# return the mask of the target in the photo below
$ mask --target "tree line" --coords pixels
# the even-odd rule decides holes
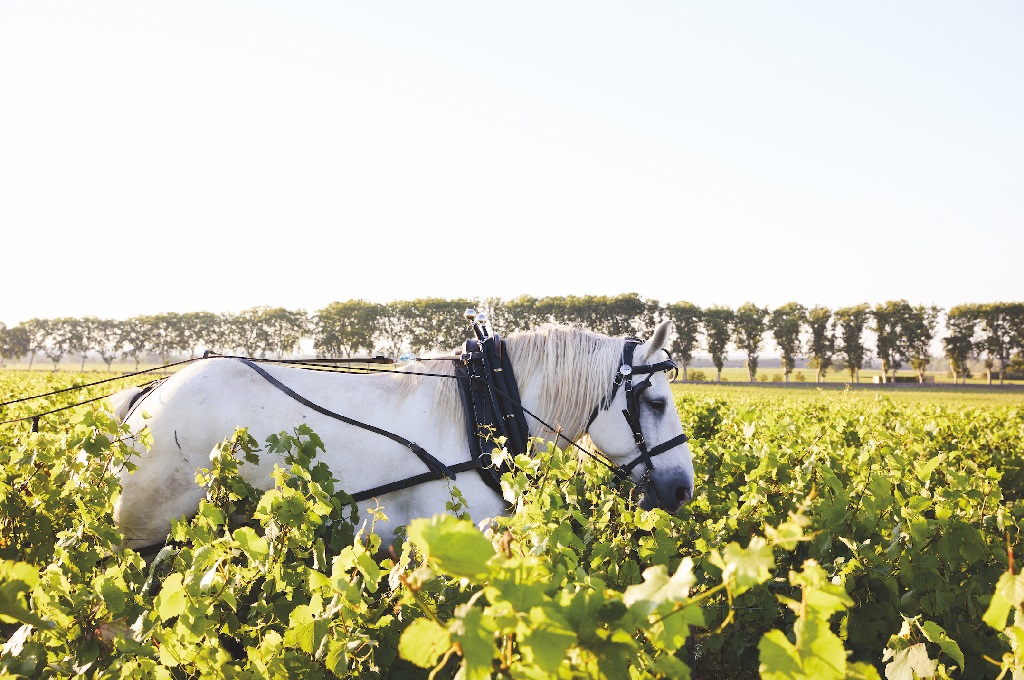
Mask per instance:
[[[195,357],[200,348],[255,357],[283,357],[297,352],[308,339],[319,357],[349,358],[363,354],[401,355],[453,350],[472,334],[461,310],[473,307],[487,313],[494,329],[503,333],[532,329],[546,323],[569,324],[614,336],[647,337],[660,319],[672,319],[676,330],[672,349],[685,381],[695,352],[707,351],[720,379],[725,360],[731,348],[744,355],[749,379],[755,381],[759,360],[769,335],[779,350],[787,383],[798,358],[805,357],[821,382],[827,369],[841,361],[854,382],[873,353],[881,362],[883,380],[894,378],[896,370],[907,365],[923,380],[940,330],[944,330],[941,343],[955,380],[967,381],[970,360],[981,360],[991,384],[995,375],[1001,384],[1009,371],[1024,370],[1024,303],[961,304],[945,311],[935,306],[911,305],[905,300],[831,308],[790,302],[774,309],[747,302],[734,309],[724,306],[701,307],[685,301],[664,304],[630,293],[614,296],[565,296],[470,299],[425,298],[387,303],[353,300],[333,302],[315,312],[258,306],[236,313],[186,312],[136,316],[128,319],[74,318],[31,319],[8,328],[0,322],[0,362],[28,357],[30,368],[38,355],[51,360],[55,371],[66,357],[96,355],[110,367],[115,359],[134,360],[137,369],[143,356],[158,356],[166,365],[172,356]],[[869,335],[874,337],[873,348],[866,343]]]

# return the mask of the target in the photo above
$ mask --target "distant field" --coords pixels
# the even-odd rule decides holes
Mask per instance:
[[[881,399],[888,399],[896,403],[911,405],[940,404],[950,406],[1024,406],[1024,386],[1003,387],[937,385],[927,386],[905,385],[880,385],[864,384],[847,387],[838,383],[813,384],[807,383],[785,386],[769,383],[721,383],[678,383],[672,385],[676,395],[698,395],[715,396],[727,399],[758,399],[790,403],[816,401],[832,403],[842,400],[848,403],[862,403],[867,407]]]
[[[741,367],[727,367],[722,370],[722,382],[749,384],[747,370]],[[757,371],[757,384],[769,383],[783,380],[783,371],[779,368],[764,368]],[[790,374],[790,383],[815,384],[816,374],[814,369],[800,368]],[[837,372],[829,369],[825,376],[825,383],[842,384],[850,383],[848,371]],[[925,374],[937,385],[953,385],[952,376],[946,373],[930,372]],[[877,369],[862,369],[860,373],[860,385],[872,384],[874,378],[882,373]],[[689,368],[690,375],[695,371],[704,375],[706,382],[715,382],[716,372],[714,368]],[[987,385],[986,376],[982,373],[968,379],[967,385]],[[910,370],[902,370],[897,372],[897,376],[911,377],[916,375]],[[1024,386],[1024,381],[1005,380],[1003,384]],[[993,385],[998,384],[998,377],[993,375]]]

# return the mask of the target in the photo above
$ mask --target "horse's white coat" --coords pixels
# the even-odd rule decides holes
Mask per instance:
[[[239,426],[246,426],[257,441],[305,423],[324,441],[326,451],[317,458],[327,463],[344,490],[354,493],[427,471],[409,449],[385,437],[319,414],[286,395],[249,367],[233,359],[209,359],[189,365],[140,401],[126,419],[133,433],[147,425],[154,443],[150,451],[140,450],[137,472],[121,474],[122,493],[115,507],[115,520],[132,548],[164,542],[173,517],[194,515],[205,492],[194,482],[196,469],[209,466],[211,452]],[[461,403],[454,397],[454,379],[389,374],[359,375],[319,372],[262,364],[265,370],[305,398],[335,412],[412,440],[446,465],[470,459]],[[560,327],[506,337],[524,407],[574,440],[581,437],[593,407],[607,403],[624,340]],[[360,503],[361,517],[379,502],[389,520],[374,527],[387,544],[394,528],[416,518],[443,512],[450,495],[446,481],[435,481]],[[626,407],[622,389],[593,422],[588,432],[599,449],[620,465],[636,457],[638,450],[621,411]],[[684,444],[655,458],[653,478],[664,508],[674,510],[692,494],[693,472],[689,448]],[[641,408],[642,429],[650,447],[683,432],[665,374],[656,374],[643,400],[665,399],[669,407],[661,414],[652,408]],[[471,517],[477,522],[506,512],[506,503],[473,472],[463,472],[454,483],[466,499]],[[242,472],[253,485],[266,490],[272,486],[270,474],[278,457],[263,453],[259,466],[245,465]],[[636,349],[633,364],[649,363],[668,342],[669,326],[662,323],[649,342]],[[528,416],[532,436],[554,439],[547,429]],[[112,399],[123,417],[133,392],[129,390]],[[446,372],[445,362],[433,362],[418,369],[428,372]],[[639,480],[645,468],[640,464],[632,475]]]

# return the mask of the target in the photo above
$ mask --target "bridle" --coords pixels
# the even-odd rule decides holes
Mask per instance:
[[[662,371],[677,370],[676,364],[669,358],[654,364],[632,365],[633,354],[642,341],[636,338],[627,338],[624,342],[621,365],[615,376],[611,394],[604,409],[596,406],[587,424],[587,431],[601,410],[608,410],[621,384],[625,392],[627,408],[621,411],[629,426],[640,453],[637,457],[625,464],[616,467],[613,472],[618,480],[624,480],[640,462],[645,463],[645,471],[640,483],[641,486],[650,490],[657,497],[657,490],[650,482],[654,467],[653,458],[688,441],[686,434],[682,433],[649,449],[641,429],[640,410],[640,399],[644,391],[651,387],[651,378],[654,374]],[[633,380],[636,375],[646,375],[646,379],[634,384]]]

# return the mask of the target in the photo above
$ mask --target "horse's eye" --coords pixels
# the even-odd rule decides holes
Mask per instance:
[[[656,412],[662,412],[665,410],[667,403],[664,398],[659,397],[657,398],[653,398],[648,401],[649,406]]]

